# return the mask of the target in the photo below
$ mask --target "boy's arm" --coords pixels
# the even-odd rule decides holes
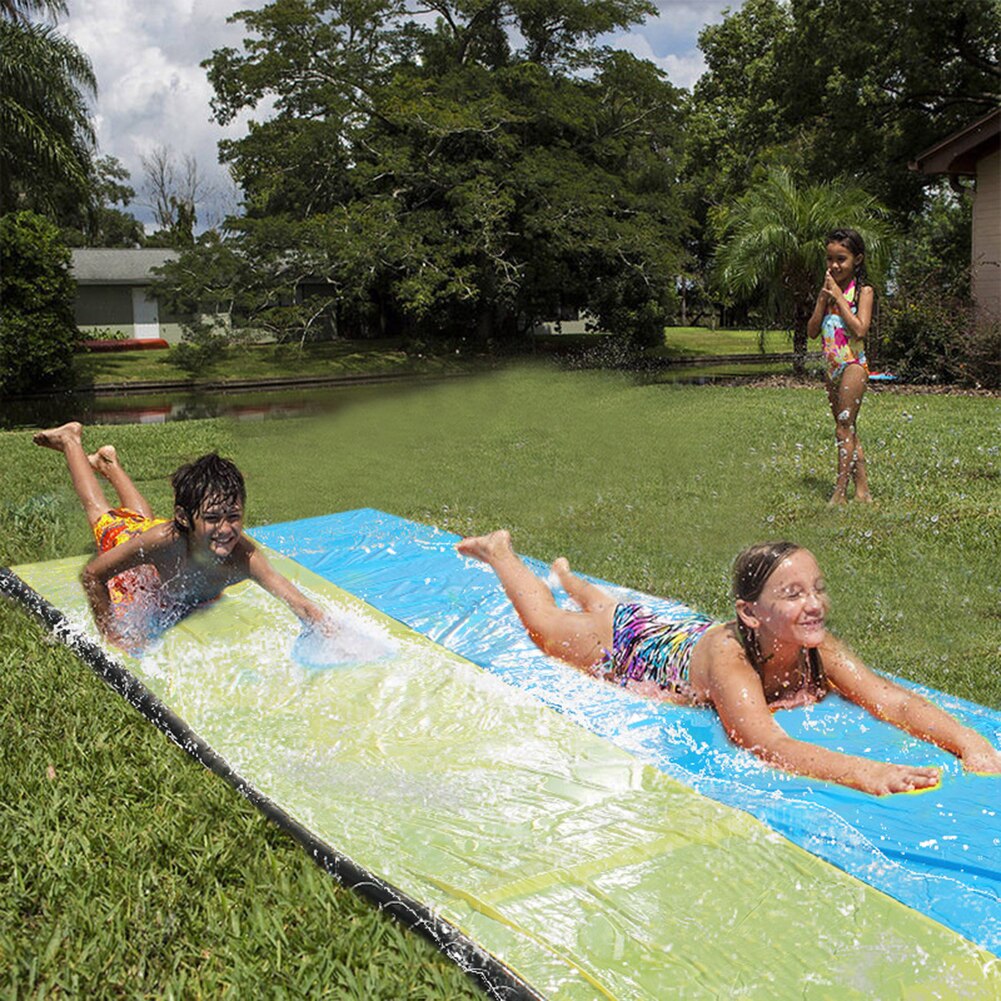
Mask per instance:
[[[855,654],[839,641],[833,641],[825,652],[824,660],[825,670],[830,681],[844,696],[860,705],[874,715],[922,739],[935,744],[959,757],[967,770],[1001,774],[1001,754],[980,734],[962,724],[952,716],[918,694],[874,673]]]
[[[327,619],[326,613],[317,605],[304,596],[295,585],[273,567],[255,544],[249,555],[247,564],[248,576],[272,595],[285,603],[302,622],[317,624]]]
[[[171,535],[164,529],[168,526],[157,526],[95,557],[86,565],[81,574],[81,582],[100,632],[109,639],[116,640],[115,636],[111,635],[111,627],[114,621],[112,601],[107,586],[109,581],[123,572],[143,564],[156,564],[173,542]]]

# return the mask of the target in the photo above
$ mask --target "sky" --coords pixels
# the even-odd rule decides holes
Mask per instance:
[[[177,160],[192,156],[209,195],[200,210],[198,229],[216,224],[239,207],[239,194],[225,170],[216,160],[219,139],[244,135],[249,113],[224,128],[211,121],[212,89],[200,64],[221,46],[239,47],[244,34],[243,25],[226,23],[233,12],[261,5],[260,0],[121,0],[69,0],[69,14],[59,22],[59,30],[72,39],[92,61],[99,87],[93,116],[100,154],[116,156],[129,170],[138,197],[128,208],[150,228],[152,213],[144,202],[142,159],[158,147],[167,147]],[[720,22],[724,8],[738,8],[743,0],[657,0],[658,15],[628,32],[611,35],[608,42],[660,66],[674,85],[690,88],[705,68],[696,40],[703,25]]]

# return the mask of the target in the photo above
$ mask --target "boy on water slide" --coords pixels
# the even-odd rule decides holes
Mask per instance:
[[[82,571],[82,582],[102,636],[128,652],[138,652],[154,638],[196,608],[218,598],[224,588],[249,578],[286,604],[307,627],[316,626],[329,636],[337,630],[327,615],[272,566],[260,550],[242,531],[246,492],[242,474],[233,463],[211,452],[177,470],[171,478],[176,497],[172,518],[157,518],[120,463],[114,446],[107,444],[88,456],[82,445],[82,425],[73,421],[35,434],[34,443],[63,453],[72,482],[93,531],[99,552]],[[110,507],[97,476],[102,475],[118,493],[119,506]]]

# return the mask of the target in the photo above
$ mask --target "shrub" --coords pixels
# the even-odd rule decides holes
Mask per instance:
[[[903,282],[886,301],[881,311],[878,344],[878,360],[907,381],[919,383],[958,383],[993,388],[1001,387],[1001,322],[978,311],[963,282],[950,281],[950,276],[934,269],[920,280]]]
[[[0,216],[0,394],[13,394],[64,387],[72,381],[72,358],[81,337],[74,320],[75,284],[69,273],[70,255],[57,227],[43,217],[28,210]]]

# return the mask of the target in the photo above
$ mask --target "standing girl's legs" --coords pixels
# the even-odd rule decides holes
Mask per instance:
[[[868,484],[864,454],[857,431],[857,418],[868,380],[865,368],[859,364],[848,364],[837,381],[829,381],[827,388],[830,403],[836,424],[836,438],[838,454],[838,474],[834,492],[831,498],[831,504],[844,504],[847,499],[847,488],[850,480],[854,480],[856,499],[865,502],[871,501]]]
[[[584,670],[594,667],[612,647],[612,626],[615,602],[597,588],[573,576],[565,560],[556,560],[553,569],[570,595],[582,605],[581,613],[558,608],[547,585],[534,574],[513,551],[509,532],[502,530],[484,536],[465,539],[457,545],[458,553],[484,561],[495,571],[530,637],[543,652]]]

